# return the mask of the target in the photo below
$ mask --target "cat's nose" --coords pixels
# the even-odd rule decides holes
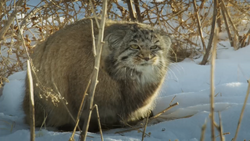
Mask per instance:
[[[144,60],[147,61],[151,58],[148,57],[144,57]]]

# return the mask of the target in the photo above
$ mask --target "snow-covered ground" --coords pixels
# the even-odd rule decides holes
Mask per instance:
[[[210,65],[198,65],[200,58],[196,60],[186,59],[179,63],[171,64],[170,69],[164,83],[161,93],[158,98],[154,112],[155,114],[168,107],[174,96],[172,103],[179,102],[179,104],[161,116],[162,118],[148,125],[146,132],[148,134],[145,138],[145,141],[166,141],[170,140],[189,141],[200,141],[202,124],[203,125],[207,119],[207,127],[205,133],[205,140],[211,140],[211,133],[209,116],[210,106],[209,102],[210,88]],[[231,140],[234,136],[247,90],[248,85],[247,81],[250,77],[250,45],[244,48],[235,51],[230,46],[228,41],[222,41],[223,47],[218,44],[216,64],[215,75],[215,112],[215,118],[217,123],[219,123],[218,112],[220,112],[222,117],[223,133],[231,133],[224,135],[227,141]],[[23,121],[24,114],[21,105],[25,89],[24,82],[26,71],[16,73],[9,77],[10,82],[5,84],[2,95],[0,98],[0,141],[12,141],[17,140],[24,141],[29,140],[29,127]],[[130,128],[124,129],[115,129],[103,132],[105,141],[124,141],[141,140],[142,133],[137,130],[126,132],[116,133]],[[36,128],[36,141],[66,141],[71,137],[71,132],[61,132]],[[250,101],[246,106],[237,141],[250,140]],[[89,137],[86,140],[100,141],[100,133],[88,133]],[[79,131],[74,137],[77,141],[79,137]],[[220,134],[216,130],[216,136]]]

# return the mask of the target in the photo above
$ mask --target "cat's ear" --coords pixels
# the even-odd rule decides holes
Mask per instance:
[[[161,37],[164,43],[167,48],[171,48],[170,47],[172,43],[170,34],[167,33],[163,31],[160,31],[159,34]]]
[[[118,31],[113,31],[110,33],[105,37],[105,41],[108,42],[108,45],[110,49],[115,49],[121,46],[122,45],[124,40],[123,40],[126,35],[126,31],[124,30],[116,30]]]
[[[171,44],[172,44],[171,37],[168,35],[163,35],[162,37],[166,46],[166,47],[170,48]]]

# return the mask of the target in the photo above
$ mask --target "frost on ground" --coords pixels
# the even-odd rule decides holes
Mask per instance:
[[[156,103],[155,114],[168,107],[170,103],[179,102],[179,105],[166,112],[158,119],[154,121],[147,127],[145,141],[162,141],[178,139],[180,141],[196,141],[200,140],[202,125],[206,122],[207,127],[205,133],[205,140],[211,140],[209,115],[210,107],[209,101],[210,89],[210,65],[201,66],[197,64],[200,60],[195,60],[187,59],[179,63],[171,64],[169,72],[165,80],[161,93],[158,98]],[[247,81],[250,77],[250,46],[234,51],[232,47],[222,47],[218,46],[217,53],[215,76],[215,112],[216,123],[219,123],[218,112],[220,112],[222,117],[223,133],[231,133],[225,135],[226,140],[231,140],[234,136],[245,97],[248,85]],[[10,82],[5,84],[2,95],[0,98],[0,141],[21,140],[29,140],[29,127],[23,121],[24,114],[21,105],[25,89],[24,85],[26,72],[18,72],[9,77]],[[142,133],[136,129],[128,132],[116,133],[130,128],[124,129],[115,129],[104,132],[104,141],[124,141],[141,140]],[[65,141],[71,137],[71,132],[59,132],[54,129],[47,130],[36,128],[36,140],[39,141]],[[250,103],[248,101],[244,114],[237,140],[250,140],[250,130],[249,126],[250,112]],[[100,141],[100,137],[99,133],[88,133],[87,140]],[[74,137],[77,141],[79,137],[79,131]],[[227,42],[219,42],[222,44],[229,46]],[[220,134],[216,130],[216,136]]]

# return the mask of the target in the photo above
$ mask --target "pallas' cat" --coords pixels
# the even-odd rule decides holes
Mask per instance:
[[[161,30],[152,28],[148,25],[135,22],[119,22],[110,20],[105,23],[104,43],[101,59],[98,82],[95,93],[94,104],[98,105],[101,123],[103,128],[111,128],[124,125],[128,123],[133,122],[145,117],[153,109],[155,99],[160,89],[169,64],[168,53],[171,42],[170,38]],[[90,19],[85,19],[76,22],[56,32],[36,47],[31,57],[35,68],[32,74],[33,75],[35,107],[35,126],[41,126],[44,122],[47,126],[56,127],[74,127],[75,123],[68,112],[76,119],[77,113],[84,93],[94,68],[94,60]],[[27,87],[23,105],[24,110],[26,115],[25,119],[28,125],[30,121],[29,116],[29,90],[27,81],[26,85]],[[94,131],[98,129],[96,112],[93,112],[89,128],[89,131]],[[82,124],[84,115],[88,110],[84,107],[80,120]],[[98,29],[93,18],[95,36],[97,37],[98,33]],[[65,105],[67,106],[68,111],[66,110]]]

